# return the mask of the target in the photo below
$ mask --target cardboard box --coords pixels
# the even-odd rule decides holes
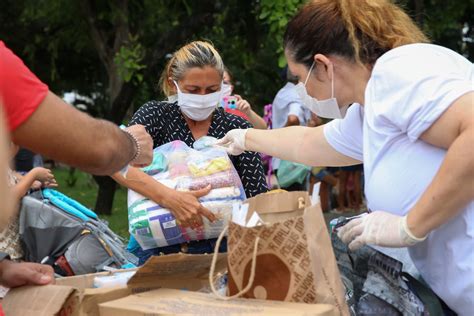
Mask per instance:
[[[214,297],[212,294],[200,293],[188,291],[164,289],[160,289],[128,296],[114,301],[110,301],[100,305],[100,316],[147,316],[192,314],[197,315],[224,315],[228,316],[237,315],[315,315],[322,316],[333,315],[337,313],[336,309],[333,306],[325,304],[310,304],[248,299],[236,299],[224,301]]]
[[[77,308],[80,302],[80,292],[72,287],[55,285],[48,285],[46,286],[26,286],[19,288],[10,290],[2,302],[2,307],[5,315],[25,316],[36,315],[77,315]]]
[[[189,255],[180,253],[171,255],[151,257],[136,273],[129,281],[127,286],[122,286],[107,288],[93,288],[93,281],[96,276],[112,274],[109,272],[105,272],[57,279],[55,285],[41,286],[27,286],[10,290],[2,302],[3,308],[7,315],[82,315],[99,315],[98,304],[117,299],[133,294],[160,288],[185,289],[195,291],[208,286],[208,276],[212,255]],[[216,266],[216,271],[225,271],[227,262],[226,254],[220,254]]]

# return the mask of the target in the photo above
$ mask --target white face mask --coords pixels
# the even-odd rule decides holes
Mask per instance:
[[[221,84],[221,90],[211,93],[204,95],[195,94],[187,93],[183,93],[180,89],[177,83],[174,81],[177,88],[177,92],[178,105],[183,113],[188,117],[193,120],[198,121],[202,121],[208,118],[213,112],[216,108],[221,98],[222,88]]]
[[[222,97],[229,96],[232,94],[232,86],[228,84],[223,83],[222,86],[221,90],[222,92]]]
[[[172,95],[168,96],[168,102],[174,103],[175,102],[179,99],[178,98],[177,94]]]
[[[343,108],[339,108],[336,98],[334,96],[334,75],[331,81],[331,98],[323,100],[318,100],[312,97],[307,93],[306,89],[306,85],[309,79],[315,63],[313,62],[306,79],[304,83],[300,82],[295,86],[295,90],[300,97],[305,107],[306,107],[314,113],[320,117],[334,119],[340,119],[344,117],[346,113],[348,106],[344,106]]]

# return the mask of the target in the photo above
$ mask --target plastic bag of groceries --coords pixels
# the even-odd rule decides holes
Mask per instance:
[[[154,149],[154,156],[152,164],[142,170],[156,180],[169,187],[181,191],[190,191],[205,188],[210,184],[212,189],[208,195],[200,198],[200,202],[213,213],[217,215],[218,220],[212,223],[203,217],[203,224],[200,228],[181,227],[171,212],[145,197],[131,190],[128,191],[128,204],[129,232],[137,241],[143,250],[172,245],[195,240],[217,238],[227,224],[232,212],[233,204],[245,200],[246,196],[239,176],[227,154],[223,149],[212,146],[217,139],[205,136],[194,143],[194,149],[189,147],[183,141],[173,141]]]

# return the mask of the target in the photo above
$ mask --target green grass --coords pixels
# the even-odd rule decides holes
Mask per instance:
[[[68,179],[72,179],[69,175],[69,168],[60,167],[53,169],[53,172],[59,185],[57,190],[76,200],[82,204],[93,210],[95,205],[98,189],[98,187],[91,175],[75,169],[74,177],[78,178],[74,186],[68,186]],[[114,232],[123,237],[129,239],[128,226],[127,201],[127,191],[125,188],[119,187],[115,193],[112,214],[111,216],[98,215],[103,219],[109,222],[109,226]]]

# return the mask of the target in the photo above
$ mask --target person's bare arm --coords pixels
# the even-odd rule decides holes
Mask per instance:
[[[432,230],[445,223],[455,216],[470,202],[474,199],[474,150],[473,146],[474,140],[474,92],[470,92],[457,99],[450,107],[430,128],[421,135],[421,140],[438,147],[447,149],[447,153],[441,166],[433,180],[421,197],[409,213],[407,219],[407,226],[416,237],[424,236]]]
[[[254,111],[252,110],[251,109],[248,115],[249,121],[254,127],[254,128],[261,129],[267,129],[267,124],[263,118]]]
[[[43,185],[49,185],[56,184],[55,178],[51,170],[41,167],[34,168],[23,176],[20,177],[18,183],[12,187],[12,194],[15,200],[16,201],[20,201],[23,196],[25,196],[35,181],[39,181]]]
[[[26,174],[22,177],[21,178],[18,183],[11,188],[11,192],[12,196],[17,202],[20,201],[23,196],[25,196],[28,191],[29,190],[36,179],[36,176],[35,171],[32,170]]]
[[[67,104],[50,91],[48,94],[33,114],[20,126],[13,133],[13,140],[17,144],[39,153],[96,175],[110,175],[121,169],[130,162],[137,152],[137,147],[132,138],[127,135],[112,123],[104,120],[95,119]],[[142,161],[135,161],[141,164],[151,163],[151,138],[148,134],[149,139],[144,140],[142,151]]]
[[[246,135],[245,145],[248,150],[264,153],[282,159],[297,162],[312,166],[344,166],[358,164],[362,162],[337,152],[328,142],[324,136],[323,125],[314,128],[299,126],[293,126],[279,129],[269,130],[265,130],[249,129]]]
[[[132,167],[128,171],[126,178],[119,173],[114,174],[112,177],[118,183],[144,196],[165,208],[168,208],[179,222],[181,226],[198,226],[202,225],[202,220],[201,215],[207,218],[212,222],[217,218],[211,211],[207,209],[199,202],[198,198],[207,195],[211,189],[210,187],[195,191],[187,192],[183,192],[177,191],[166,186],[156,180],[139,169]]]
[[[237,109],[244,113],[248,118],[249,122],[253,125],[254,128],[261,129],[267,129],[267,124],[263,118],[254,111],[253,110],[249,102],[241,97],[240,95],[234,95],[237,99]]]
[[[373,212],[361,218],[355,219],[340,229],[338,235],[345,243],[349,243],[349,248],[355,250],[365,244],[374,244],[386,247],[407,247],[423,241],[430,232],[448,222],[460,213],[474,198],[473,186],[474,182],[474,150],[472,146],[474,139],[474,117],[473,113],[474,97],[474,92],[470,92],[456,100],[420,137],[422,141],[437,147],[447,149],[443,162],[430,184],[406,216],[399,216],[381,210]]]

